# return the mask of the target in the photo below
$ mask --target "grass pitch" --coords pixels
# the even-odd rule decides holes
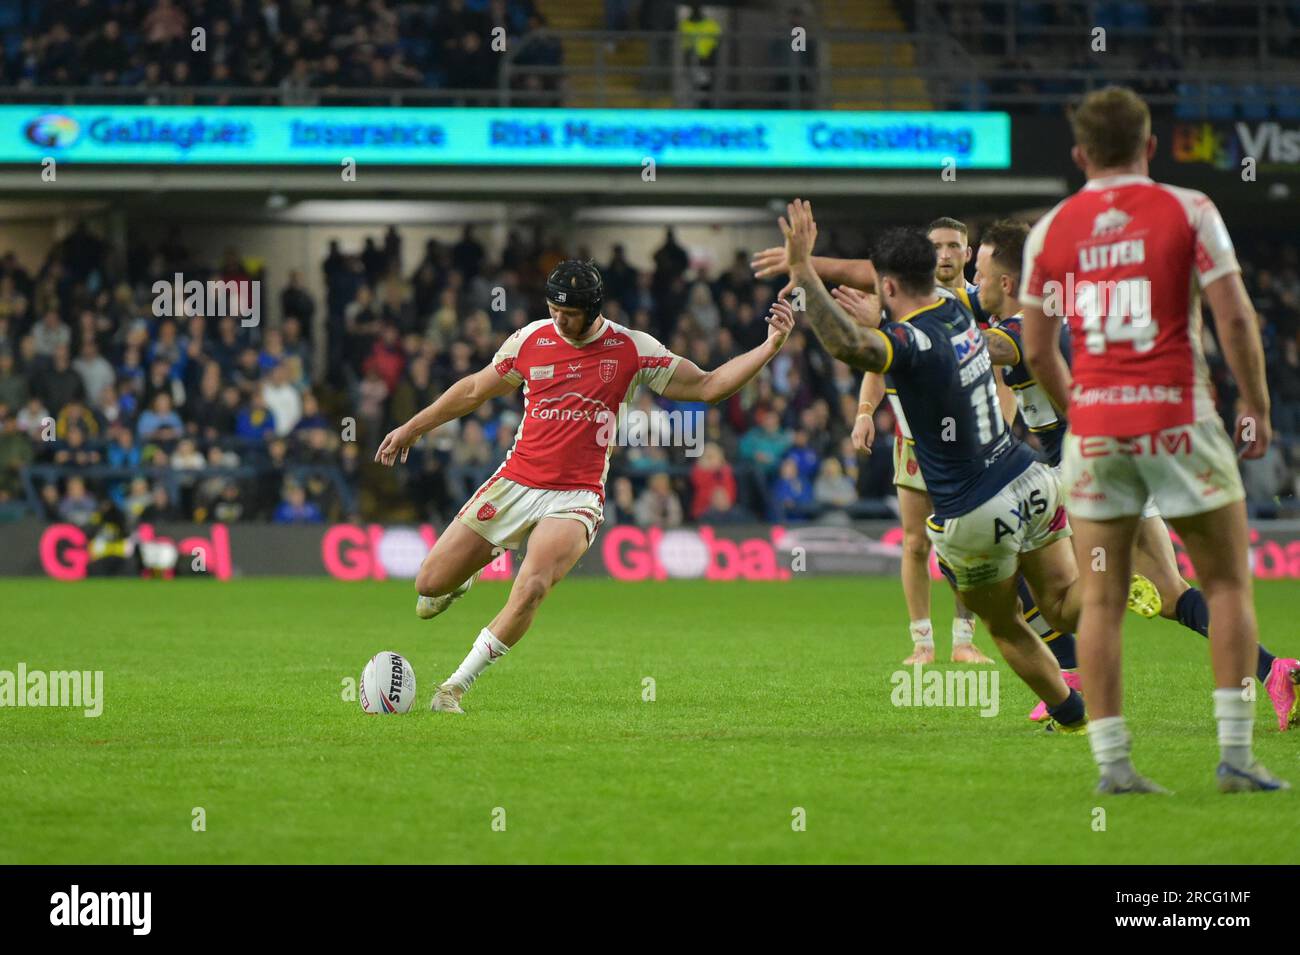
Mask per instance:
[[[983,719],[976,709],[894,707],[890,677],[910,647],[897,580],[840,578],[768,583],[564,581],[542,608],[532,632],[466,696],[466,718],[428,712],[428,700],[505,598],[505,584],[483,584],[431,624],[416,620],[410,584],[248,579],[230,583],[0,581],[0,669],[105,671],[105,706],[99,719],[72,709],[0,709],[0,863],[322,863],[609,862],[1288,863],[1295,860],[1275,833],[1294,824],[1298,793],[1220,796],[1211,779],[1216,760],[1206,641],[1168,621],[1127,620],[1127,707],[1138,766],[1177,795],[1100,800],[1086,738],[1046,736],[1025,719],[1033,697],[1000,660],[1000,714]],[[342,691],[380,649],[398,650],[415,665],[420,699],[407,716],[371,717]],[[1262,634],[1275,653],[1300,653],[1291,585],[1265,583],[1257,588]],[[1256,751],[1271,769],[1300,786],[1300,732],[1279,733],[1263,693],[1257,706]],[[939,653],[946,655],[950,597],[934,587]],[[207,831],[192,830],[195,807],[204,809]],[[654,680],[655,701],[643,701],[647,676]],[[977,642],[994,652],[982,627]],[[807,829],[792,827],[801,808]]]

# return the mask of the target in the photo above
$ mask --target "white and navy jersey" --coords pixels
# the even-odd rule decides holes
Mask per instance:
[[[1016,364],[1002,367],[1003,380],[1012,390],[1025,425],[1036,435],[1048,464],[1054,467],[1059,466],[1067,425],[1064,415],[1057,412],[1046,392],[1036,381],[1023,358],[1022,336],[1022,316],[1018,313],[1008,318],[994,321],[988,332],[1003,335],[1015,346]],[[1071,358],[1069,326],[1063,323],[1060,336],[1060,349],[1068,365]]]
[[[965,281],[964,288],[953,290],[941,285],[936,285],[934,292],[943,299],[959,302],[972,312],[980,329],[988,328],[991,317],[982,307],[979,299],[978,284]],[[915,443],[906,414],[899,401],[895,389],[887,384],[886,395],[895,419],[895,439],[911,444]]]
[[[893,321],[883,323],[880,329],[889,346],[883,373],[903,410],[937,518],[956,517],[973,510],[994,496],[1037,459],[1031,450],[1015,438],[1002,418],[988,348],[972,313],[954,298],[939,295],[934,303]]]

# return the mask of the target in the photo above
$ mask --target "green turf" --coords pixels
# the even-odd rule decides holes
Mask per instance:
[[[467,717],[429,713],[427,701],[504,599],[504,585],[481,585],[436,622],[417,621],[410,584],[272,580],[231,583],[0,581],[0,668],[105,670],[105,711],[97,720],[66,709],[0,709],[0,863],[469,862],[1293,862],[1292,845],[1274,834],[1295,823],[1296,793],[1220,796],[1212,786],[1216,757],[1205,641],[1170,622],[1128,620],[1127,697],[1137,763],[1177,796],[1099,800],[1086,739],[1045,736],[1024,719],[1032,696],[1001,663],[1001,714],[983,719],[973,709],[895,708],[890,680],[908,646],[898,582],[840,578],[761,584],[564,582],[543,607],[533,632],[466,697]],[[405,653],[416,667],[420,701],[405,717],[371,717],[341,697],[342,683],[382,648]],[[1263,634],[1276,651],[1299,652],[1292,585],[1271,584],[1257,591]],[[1261,693],[1255,749],[1273,770],[1300,783],[1296,733],[1279,734]],[[936,626],[944,652],[951,600],[936,586]],[[205,808],[207,831],[192,832],[192,808]],[[793,808],[806,811],[806,832],[792,830]],[[657,700],[642,701],[644,677],[654,678]],[[1105,831],[1094,831],[1094,806],[1106,809]],[[496,807],[505,809],[505,832],[491,827]]]

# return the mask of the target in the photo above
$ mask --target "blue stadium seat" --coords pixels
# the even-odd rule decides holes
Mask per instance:
[[[1118,30],[1122,27],[1122,9],[1121,4],[1110,2],[1098,3],[1094,7],[1092,26],[1104,28],[1107,32]]]
[[[1270,106],[1269,99],[1264,90],[1253,84],[1243,84],[1237,87],[1238,105],[1238,114],[1241,118],[1251,120],[1261,120],[1268,119],[1270,114]]]
[[[1018,27],[1035,29],[1045,25],[1044,5],[1036,0],[1023,0],[1018,5],[1016,20]]]
[[[1175,117],[1182,120],[1193,120],[1202,119],[1206,117],[1205,99],[1200,85],[1181,81],[1177,86],[1176,92]]]
[[[970,81],[964,81],[957,83],[955,89],[958,108],[966,110],[982,110],[986,108],[990,91],[988,83],[981,79]]]
[[[1278,119],[1300,119],[1300,87],[1283,84],[1274,85],[1272,92],[1274,107],[1274,113]]]
[[[1150,26],[1150,10],[1147,4],[1130,0],[1120,5],[1120,19],[1123,28],[1127,30],[1142,30]]]
[[[1227,84],[1213,83],[1208,86],[1207,91],[1206,117],[1212,120],[1230,120],[1235,118],[1235,97],[1233,88]]]

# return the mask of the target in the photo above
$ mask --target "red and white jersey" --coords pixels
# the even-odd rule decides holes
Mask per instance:
[[[589,490],[603,496],[620,405],[629,402],[637,386],[643,383],[659,394],[668,385],[681,359],[650,335],[624,327],[601,318],[582,342],[574,344],[564,338],[550,319],[537,320],[514,333],[501,347],[492,361],[498,376],[524,388],[524,411],[514,442],[498,474],[519,484],[541,489],[564,490]]]
[[[1137,174],[1090,180],[1080,191],[1063,201],[1035,225],[1025,245],[1020,301],[1041,307],[1048,316],[1068,318],[1073,356],[1073,385],[1068,413],[1070,430],[1077,435],[1131,437],[1212,418],[1215,413],[1201,342],[1200,289],[1239,268],[1230,238],[1215,204],[1201,192],[1158,183]]]

